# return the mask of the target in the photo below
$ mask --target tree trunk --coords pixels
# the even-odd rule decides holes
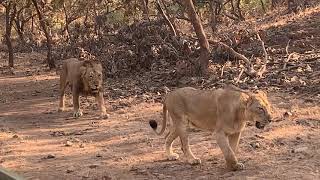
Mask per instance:
[[[240,6],[240,0],[237,0],[236,5],[238,13],[238,15],[240,19],[240,20],[244,21],[245,19],[242,14]]]
[[[35,8],[39,19],[40,25],[45,34],[47,42],[47,44],[46,42],[48,50],[47,55],[47,62],[50,69],[56,68],[55,63],[52,57],[52,40],[49,32],[46,25],[45,20],[42,15],[39,9],[37,2],[37,0],[32,0],[32,2]]]
[[[23,27],[25,25],[20,23],[23,23],[18,20],[15,20],[16,30],[20,40],[22,44],[26,44],[26,40],[25,42]]]
[[[220,15],[223,8],[223,0],[217,1],[219,0],[210,0],[209,2],[209,6],[211,13],[211,17],[210,24],[212,31],[213,35],[217,30],[217,27],[218,23],[217,19],[219,15]]]
[[[209,53],[210,55],[209,48],[209,44],[202,26],[201,21],[198,15],[197,14],[193,3],[192,0],[184,0],[185,7],[190,20],[193,26],[197,36],[199,40],[200,48],[201,52],[200,57],[200,63],[201,73],[204,74],[208,71],[207,70],[209,62]]]
[[[264,12],[265,14],[266,12],[266,8],[264,3],[263,0],[260,0],[261,5]]]
[[[9,67],[14,67],[14,54],[11,39],[11,35],[12,25],[14,13],[10,13],[13,6],[12,2],[9,1],[7,5],[5,7],[5,14],[6,14],[5,18],[6,28],[5,39],[8,50],[8,54],[9,58],[8,61]]]

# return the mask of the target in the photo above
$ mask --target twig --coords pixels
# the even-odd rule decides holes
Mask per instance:
[[[286,53],[288,56],[289,52],[289,44],[291,40],[290,39],[287,43],[286,47],[285,51],[286,49]]]
[[[294,51],[293,53],[291,53],[289,54],[287,59],[286,59],[282,69],[286,69],[288,63],[292,57],[292,56],[296,54]]]
[[[220,77],[222,78],[224,73],[225,63],[222,67]]]
[[[166,14],[165,13],[161,6],[160,2],[161,1],[157,0],[157,8],[160,13],[161,11],[161,13],[163,17],[166,21],[174,36],[178,36],[177,35],[176,31],[173,25]]]
[[[289,54],[289,45],[291,40],[290,39],[287,43],[285,50],[286,52],[287,58],[288,56],[287,60],[284,61],[284,64],[282,69],[286,69],[287,63],[288,63],[290,59],[293,54],[294,53]]]
[[[257,35],[258,40],[261,42],[261,43],[264,55],[264,61],[262,66],[257,73],[257,77],[258,76],[261,78],[266,71],[266,66],[268,62],[268,55],[266,50],[265,45],[260,36],[258,32]]]
[[[288,71],[296,68],[303,67],[303,65],[295,65],[290,67],[289,67],[285,69],[282,69],[277,72],[278,74],[284,71]]]
[[[236,83],[237,85],[240,80],[242,73],[243,75],[244,69],[243,67],[235,83]]]

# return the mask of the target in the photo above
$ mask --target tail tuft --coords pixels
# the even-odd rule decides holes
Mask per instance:
[[[158,125],[156,121],[154,120],[150,120],[149,123],[152,129],[156,130]]]

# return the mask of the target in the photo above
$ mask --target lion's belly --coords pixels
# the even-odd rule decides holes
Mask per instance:
[[[216,122],[214,118],[210,117],[193,116],[191,115],[192,116],[188,116],[189,121],[196,127],[201,129],[203,130],[214,131],[214,130],[216,126]]]

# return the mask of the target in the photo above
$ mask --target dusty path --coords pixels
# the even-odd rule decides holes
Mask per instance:
[[[273,122],[264,132],[253,127],[247,128],[240,142],[239,160],[245,164],[246,169],[238,172],[227,172],[221,152],[216,143],[215,138],[209,133],[196,131],[192,133],[191,143],[194,154],[202,159],[203,165],[193,166],[188,165],[182,160],[173,162],[165,160],[164,147],[164,139],[155,135],[150,129],[147,122],[151,118],[159,119],[161,106],[157,103],[143,101],[136,99],[120,99],[109,102],[111,111],[111,118],[102,120],[96,118],[97,114],[94,98],[83,99],[82,104],[85,114],[83,118],[79,119],[69,118],[72,114],[70,96],[68,97],[69,111],[61,113],[57,113],[58,76],[53,73],[43,71],[26,75],[25,70],[18,66],[16,71],[21,72],[11,76],[5,75],[0,76],[0,162],[2,166],[18,173],[29,179],[51,180],[56,179],[250,179],[320,179],[320,111],[319,104],[300,101],[296,100],[288,95],[272,93],[271,99],[277,110],[276,116],[280,116],[287,111],[293,114],[286,119],[277,118],[278,122]],[[181,154],[179,141],[175,142],[176,151]],[[126,104],[119,108],[120,103]],[[31,70],[36,68],[30,65]]]

